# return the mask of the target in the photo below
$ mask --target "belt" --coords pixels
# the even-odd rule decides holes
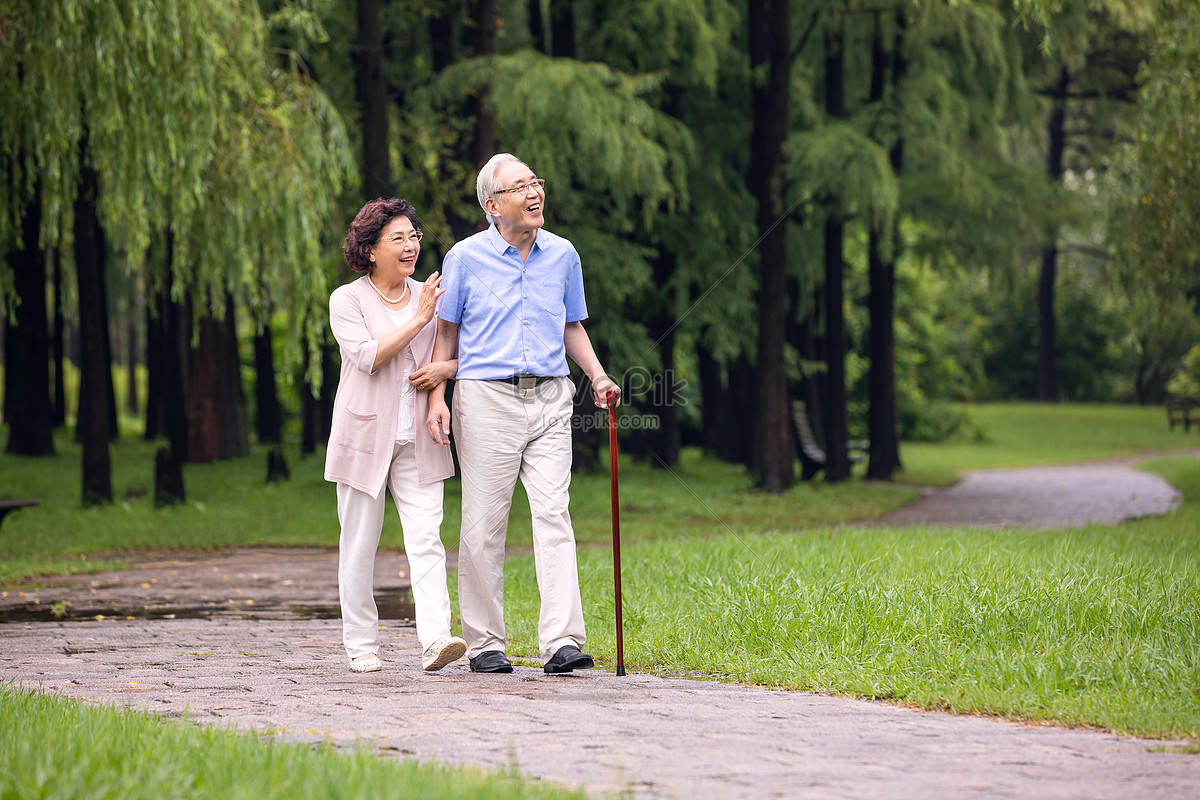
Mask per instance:
[[[494,379],[498,382],[514,385],[521,389],[526,389],[533,388],[540,384],[554,379],[554,376],[536,376],[528,374],[523,374],[499,379]]]

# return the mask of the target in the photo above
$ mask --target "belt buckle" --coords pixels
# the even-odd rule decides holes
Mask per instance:
[[[517,376],[518,381],[517,384],[518,389],[523,390],[528,390],[536,387],[538,380],[537,376]]]

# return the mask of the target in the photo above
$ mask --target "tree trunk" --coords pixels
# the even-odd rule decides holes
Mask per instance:
[[[658,420],[656,429],[651,429],[650,443],[659,457],[654,462],[657,466],[672,467],[678,465],[682,446],[682,436],[674,389],[677,379],[675,356],[675,333],[672,329],[661,335],[659,348],[663,369],[652,387],[653,404]]]
[[[488,107],[490,90],[486,85],[476,94],[471,96],[468,101],[468,111],[474,118],[474,137],[473,154],[475,166],[480,167],[496,152],[495,133],[495,115]],[[473,12],[474,24],[472,40],[472,52],[477,57],[494,56],[496,51],[496,37],[495,0],[473,0]]]
[[[308,377],[308,366],[310,359],[310,351],[306,338],[302,344],[301,377],[299,383],[301,390],[301,455],[314,454],[316,446],[317,413],[316,408],[317,404],[316,391],[315,387]]]
[[[380,0],[356,0],[357,34],[355,49],[355,70],[356,92],[361,114],[362,146],[362,188],[364,201],[391,197],[395,193],[391,185],[388,143],[387,104],[387,89],[384,71],[383,30],[380,20]]]
[[[24,456],[45,456],[54,454],[53,429],[53,409],[50,399],[49,349],[49,328],[46,304],[46,282],[45,253],[40,246],[41,212],[40,181],[26,206],[22,218],[22,247],[12,254],[13,286],[18,302],[14,326],[5,314],[4,351],[5,378],[4,383],[4,420],[8,427],[7,453]]]
[[[52,334],[52,355],[54,367],[53,385],[54,389],[54,400],[52,416],[52,423],[55,428],[63,427],[66,422],[67,401],[64,372],[65,346],[65,325],[63,311],[63,282],[61,266],[61,257],[56,249],[49,253],[53,263],[53,296],[54,316]]]
[[[129,414],[136,416],[140,410],[139,399],[139,390],[137,378],[138,350],[138,342],[137,311],[140,295],[136,285],[132,285],[130,290],[128,311],[126,319],[126,350],[127,372],[126,395],[126,409]]]
[[[339,363],[335,357],[336,347],[325,340],[321,347],[323,381],[317,404],[316,427],[315,433],[318,442],[323,445],[327,443],[331,432],[333,416],[333,409],[336,390],[340,377]]]
[[[454,24],[455,10],[452,4],[446,3],[440,3],[431,11],[430,22],[430,41],[432,60],[431,66],[434,73],[439,73],[454,62],[455,45],[454,38]]]
[[[104,310],[105,303],[102,234],[97,213],[98,175],[87,162],[87,134],[79,144],[80,172],[78,192],[74,205],[74,242],[78,289],[81,353],[81,377],[77,429],[82,446],[82,503],[86,508],[112,502],[111,461],[109,447],[109,388],[111,384],[111,365],[105,358],[110,349],[104,345],[109,335]]]
[[[185,502],[186,496],[181,462],[173,458],[169,447],[160,447],[155,453],[155,483],[154,504],[156,508],[160,508],[179,504]]]
[[[791,36],[789,0],[751,0],[749,13],[751,70],[766,67],[766,83],[755,82],[752,87],[753,126],[750,184],[757,203],[756,221],[760,239],[758,249],[760,263],[757,398],[754,406],[757,425],[753,465],[760,487],[778,493],[793,485],[794,475],[789,421],[784,347],[786,332],[786,230],[779,218],[782,211],[780,182],[784,166],[783,143],[787,133]]]
[[[844,300],[844,223],[836,210],[826,217],[824,228],[825,283],[824,287],[825,321],[825,336],[827,365],[825,385],[826,393],[824,406],[825,420],[825,481],[837,482],[849,478],[850,468],[847,451],[847,394],[845,382],[845,329],[842,311]]]
[[[721,451],[720,443],[722,438],[721,423],[723,417],[722,410],[725,392],[723,384],[721,364],[715,358],[710,348],[698,342],[696,350],[701,408],[701,420],[700,445],[705,452],[715,455]]]
[[[727,388],[722,409],[724,416],[720,426],[724,434],[723,449],[718,455],[725,462],[742,464],[752,469],[757,462],[757,431],[760,424],[754,412],[757,405],[756,381],[759,375],[744,354],[727,366]]]
[[[845,383],[845,336],[843,310],[844,296],[844,221],[840,198],[829,198],[824,226],[824,292],[826,361],[825,444],[825,481],[837,482],[847,479],[850,473],[847,449],[847,395]],[[834,119],[845,119],[843,22],[839,18],[830,22],[825,35],[825,67],[824,86],[827,113]]]
[[[869,272],[869,314],[870,324],[868,342],[869,365],[868,380],[869,401],[868,422],[868,435],[870,444],[867,477],[878,480],[891,480],[900,463],[894,356],[894,316],[895,258],[883,258],[880,239],[884,235],[873,223],[869,238],[868,268]]]
[[[1038,334],[1036,399],[1043,402],[1058,402],[1056,367],[1057,348],[1056,337],[1055,294],[1057,264],[1057,229],[1053,237],[1043,248],[1038,290]],[[1052,107],[1047,128],[1048,149],[1047,158],[1047,173],[1055,185],[1060,185],[1063,174],[1063,156],[1066,142],[1065,121],[1066,98],[1071,81],[1070,71],[1063,66],[1052,94]]]
[[[896,469],[900,468],[898,419],[895,374],[895,333],[894,329],[895,267],[899,257],[900,237],[899,222],[893,223],[891,248],[883,248],[883,238],[887,233],[878,220],[872,220],[869,237],[868,256],[869,302],[869,327],[868,350],[869,360],[868,389],[869,393],[868,434],[870,445],[867,478],[879,480],[891,480]],[[871,101],[881,104],[885,98],[888,55],[883,43],[883,18],[877,16],[873,42]],[[898,88],[905,69],[904,58],[901,49],[903,45],[904,12],[896,14],[900,29],[893,46],[891,75],[893,87]],[[896,138],[889,152],[892,170],[898,177],[903,164],[903,143],[896,131]]]
[[[175,302],[170,299],[170,285],[164,288],[166,309],[164,326],[163,352],[165,360],[163,374],[166,433],[169,441],[171,458],[182,464],[188,460],[189,427],[187,414],[188,382],[190,355],[190,338],[192,327],[192,314],[190,301]],[[173,258],[173,233],[168,236],[169,263]]]
[[[254,341],[255,362],[256,428],[257,437],[260,442],[280,443],[282,439],[282,411],[276,388],[272,336],[269,323],[263,322],[260,330],[255,334]]]
[[[188,403],[188,462],[203,463],[242,456],[249,453],[244,394],[241,381],[235,326],[233,300],[227,296],[224,320],[219,320],[208,314],[200,320],[198,342],[191,352]]]
[[[165,233],[163,251],[163,273],[166,277],[163,285],[153,298],[153,314],[147,302],[147,356],[148,384],[145,438],[149,441],[164,435],[170,444],[167,455],[171,463],[165,464],[167,478],[156,487],[156,505],[167,505],[184,501],[182,465],[188,459],[187,378],[190,343],[191,317],[189,304],[172,301],[174,233],[169,230]],[[178,496],[170,496],[177,483],[179,490]]]
[[[550,0],[549,7],[549,13],[551,21],[551,56],[558,58],[576,58],[574,0]]]
[[[541,53],[550,55],[549,45],[542,6],[542,0],[528,0],[527,6],[528,12],[530,33],[534,48]]]
[[[151,441],[157,438],[166,430],[163,370],[164,370],[164,345],[165,305],[162,291],[158,291],[145,305],[146,344],[147,391],[143,439]]]
[[[102,229],[97,221],[97,245],[102,273],[99,288],[101,298],[98,308],[101,315],[100,323],[105,333],[102,339],[104,369],[103,374],[106,399],[107,426],[110,441],[116,441],[119,435],[118,415],[113,368],[115,362],[111,333],[107,280],[103,273],[106,256],[106,244]]]

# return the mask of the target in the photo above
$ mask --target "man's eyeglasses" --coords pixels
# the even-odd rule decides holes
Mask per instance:
[[[392,244],[403,244],[407,241],[415,244],[419,243],[423,236],[423,232],[419,230],[414,230],[407,234],[396,234],[384,240],[386,242]]]
[[[536,178],[531,181],[511,188],[498,190],[492,193],[495,195],[500,195],[512,193],[526,193],[532,188],[544,189],[545,183],[545,179],[540,178]]]

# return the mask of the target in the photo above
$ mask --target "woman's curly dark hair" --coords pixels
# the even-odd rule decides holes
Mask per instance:
[[[366,248],[377,244],[382,230],[395,218],[402,215],[408,217],[415,230],[419,228],[415,210],[409,201],[392,197],[388,199],[380,198],[366,203],[360,210],[351,224],[342,246],[345,259],[350,269],[360,273],[370,273],[373,267]]]

